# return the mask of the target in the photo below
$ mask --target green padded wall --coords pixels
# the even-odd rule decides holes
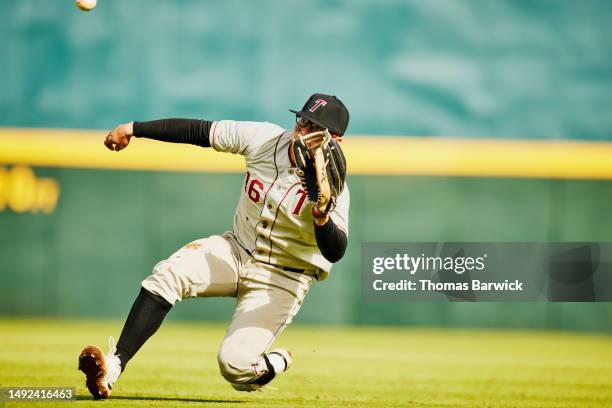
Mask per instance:
[[[536,327],[611,331],[612,304],[414,303],[368,303],[361,298],[360,243],[373,241],[612,241],[612,220],[606,216],[608,203],[612,201],[612,182],[473,178],[401,177],[360,177],[349,177],[352,200],[350,219],[350,244],[345,258],[335,267],[329,279],[315,285],[296,321],[341,324],[401,324],[459,326]],[[0,315],[124,316],[139,288],[139,282],[149,274],[154,264],[191,240],[230,230],[234,210],[244,178],[238,174],[208,174],[89,170],[68,170],[36,168],[37,177],[55,177],[61,185],[61,197],[53,214],[16,214],[7,210],[0,213],[0,258],[2,262],[0,277]],[[226,320],[231,316],[233,299],[189,299],[172,312],[175,318]]]

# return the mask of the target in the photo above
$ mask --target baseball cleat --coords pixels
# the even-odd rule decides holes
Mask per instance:
[[[109,353],[105,356],[100,348],[96,346],[87,346],[80,352],[78,369],[82,371],[86,376],[86,385],[94,400],[107,399],[110,395],[113,385],[117,380],[121,372],[121,364],[119,358],[115,355],[116,349],[113,338],[109,337]]]
[[[279,348],[273,350],[268,353],[268,355],[273,354],[277,354],[281,356],[285,363],[285,368],[283,372],[288,370],[292,364],[292,353],[285,349]]]

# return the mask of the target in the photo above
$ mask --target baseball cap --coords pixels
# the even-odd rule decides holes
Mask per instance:
[[[314,93],[307,101],[304,105],[301,111],[289,110],[293,113],[328,129],[332,132],[341,136],[344,135],[349,123],[349,112],[343,103],[335,96],[319,93]]]

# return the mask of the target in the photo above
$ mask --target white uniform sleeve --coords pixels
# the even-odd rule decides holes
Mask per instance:
[[[248,157],[258,150],[256,149],[269,140],[282,134],[285,130],[277,125],[265,122],[247,122],[239,121],[224,120],[214,122],[211,127],[210,136],[210,145],[217,151],[239,154]]]
[[[336,208],[331,213],[330,217],[339,228],[346,233],[347,237],[349,233],[349,217],[350,195],[348,187],[346,183],[343,191],[337,198]]]

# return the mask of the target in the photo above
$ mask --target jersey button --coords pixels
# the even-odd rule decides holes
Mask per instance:
[[[273,207],[274,206],[270,203],[268,203],[267,207],[268,209],[272,209]]]
[[[265,229],[266,227],[267,229],[268,223],[267,221],[263,221],[262,223],[262,227]]]

